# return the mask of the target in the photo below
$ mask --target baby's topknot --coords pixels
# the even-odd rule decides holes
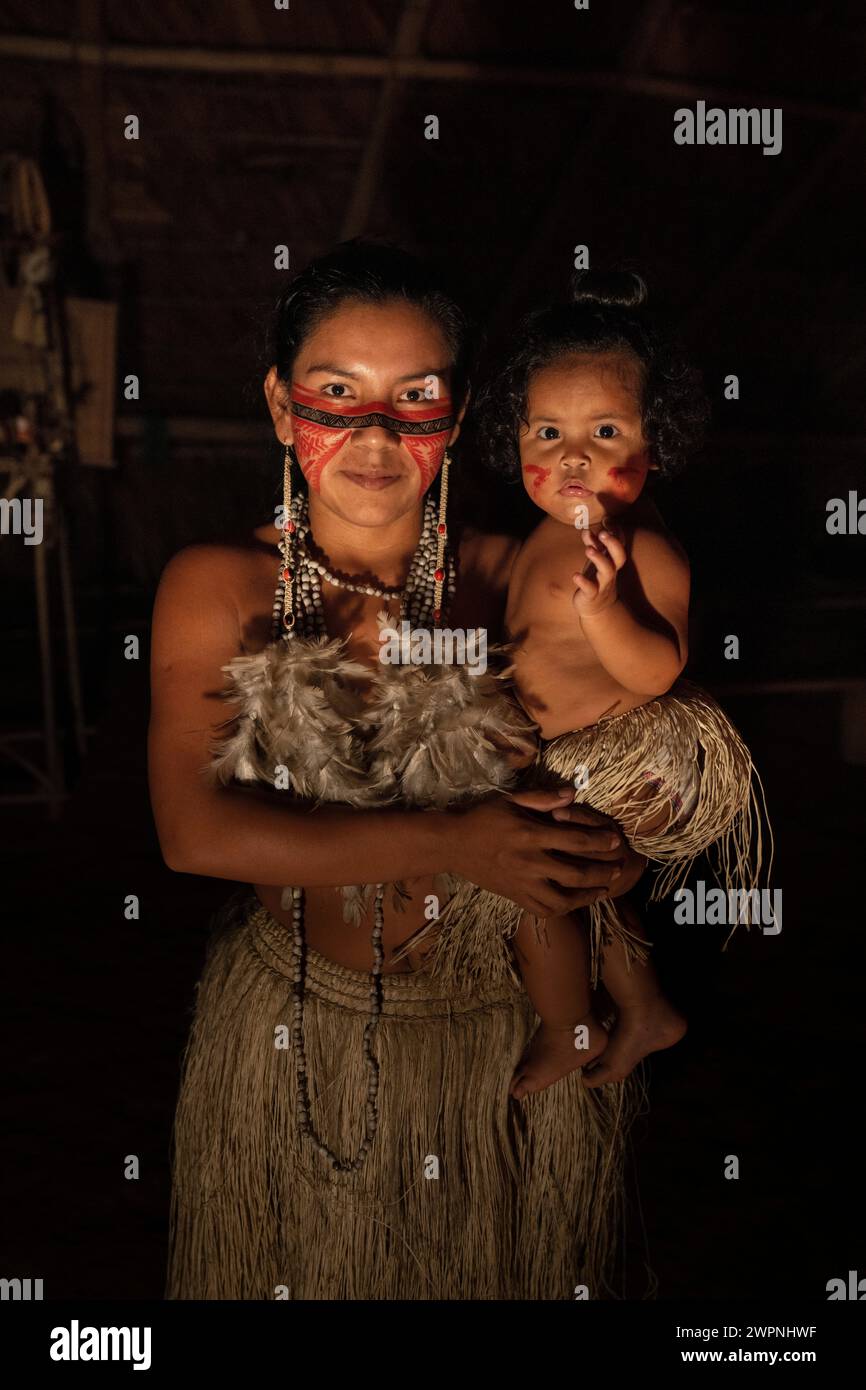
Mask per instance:
[[[575,305],[588,306],[595,304],[609,308],[638,309],[647,302],[648,292],[645,282],[637,273],[625,270],[596,271],[581,270],[574,273],[571,282],[571,299]]]
[[[646,306],[647,288],[642,277],[628,269],[577,272],[570,281],[570,297],[528,314],[516,328],[499,362],[493,365],[476,399],[475,411],[479,452],[489,467],[514,480],[520,476],[520,438],[527,425],[526,412],[530,385],[535,373],[565,358],[584,355],[626,354],[640,366],[640,407],[643,432],[659,477],[671,477],[701,444],[709,418],[708,402],[699,373]]]

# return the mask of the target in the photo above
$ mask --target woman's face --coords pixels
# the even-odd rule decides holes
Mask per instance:
[[[446,449],[457,437],[463,412],[455,420],[451,400],[451,352],[445,335],[436,322],[415,306],[398,299],[379,306],[351,300],[333,311],[306,338],[295,361],[290,392],[272,367],[264,386],[279,440],[292,443],[312,497],[344,520],[360,526],[384,526],[416,507],[441,467]]]

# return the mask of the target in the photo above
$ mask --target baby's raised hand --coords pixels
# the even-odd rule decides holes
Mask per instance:
[[[581,532],[587,558],[591,563],[590,574],[576,573],[572,576],[576,587],[573,597],[574,607],[581,616],[596,616],[617,601],[617,573],[626,564],[627,556],[621,533],[617,527],[605,521],[603,528],[596,533],[587,528]]]

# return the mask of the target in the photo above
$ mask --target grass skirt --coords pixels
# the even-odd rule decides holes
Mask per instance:
[[[699,855],[706,854],[714,877],[727,889],[751,891],[772,868],[772,838],[760,779],[740,734],[716,701],[698,686],[681,679],[664,697],[542,744],[536,765],[528,771],[527,787],[553,787],[568,782],[576,786],[574,799],[617,819],[631,845],[658,867],[649,900],[658,902],[683,884]],[[517,929],[522,910],[515,904],[465,882],[434,923],[422,929],[403,949],[416,949],[425,937],[436,937],[430,963],[443,980],[516,977],[508,941]],[[627,959],[646,959],[646,944],[631,935],[618,914],[615,900],[599,900],[584,910],[590,931],[593,987],[598,983],[603,949],[616,939],[624,946]],[[748,926],[753,908],[749,899],[741,920]],[[641,830],[659,820],[649,834]],[[768,854],[763,828],[768,832]]]
[[[295,1126],[297,1080],[293,1050],[275,1047],[275,1029],[291,1025],[291,936],[247,889],[230,899],[215,920],[186,1054],[175,1122],[168,1295],[170,1299],[312,1300],[573,1299],[580,1284],[592,1299],[611,1295],[612,1260],[623,1213],[625,1143],[629,1125],[644,1096],[639,1079],[587,1091],[578,1072],[518,1105],[507,1094],[513,1070],[538,1021],[514,973],[504,969],[447,987],[429,971],[383,976],[383,1013],[372,1045],[380,1063],[379,1126],[370,1154],[358,1173],[336,1174]],[[362,1039],[369,1006],[369,975],[339,966],[307,950],[304,1026],[313,1121],[327,1143],[339,1153],[355,1153],[362,1137],[366,1086]]]

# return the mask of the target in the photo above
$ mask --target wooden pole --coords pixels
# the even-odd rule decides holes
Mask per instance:
[[[266,73],[325,79],[356,78],[380,80],[389,75],[422,81],[486,83],[517,87],[563,88],[574,91],[612,91],[665,101],[694,102],[700,99],[722,106],[784,106],[785,115],[864,125],[866,110],[794,98],[782,93],[731,88],[701,80],[671,79],[618,71],[584,71],[567,67],[521,67],[461,60],[345,54],[293,53],[277,50],[253,51],[110,44],[100,45],[80,41],[0,34],[0,56],[48,62],[85,63],[130,69],[218,72],[258,77]]]
[[[341,239],[345,240],[366,230],[370,211],[373,204],[384,160],[385,146],[390,125],[399,108],[406,80],[397,70],[398,61],[416,55],[420,45],[430,6],[430,0],[406,0],[400,19],[391,55],[391,68],[384,77],[378,97],[377,104],[352,196],[343,221]]]

